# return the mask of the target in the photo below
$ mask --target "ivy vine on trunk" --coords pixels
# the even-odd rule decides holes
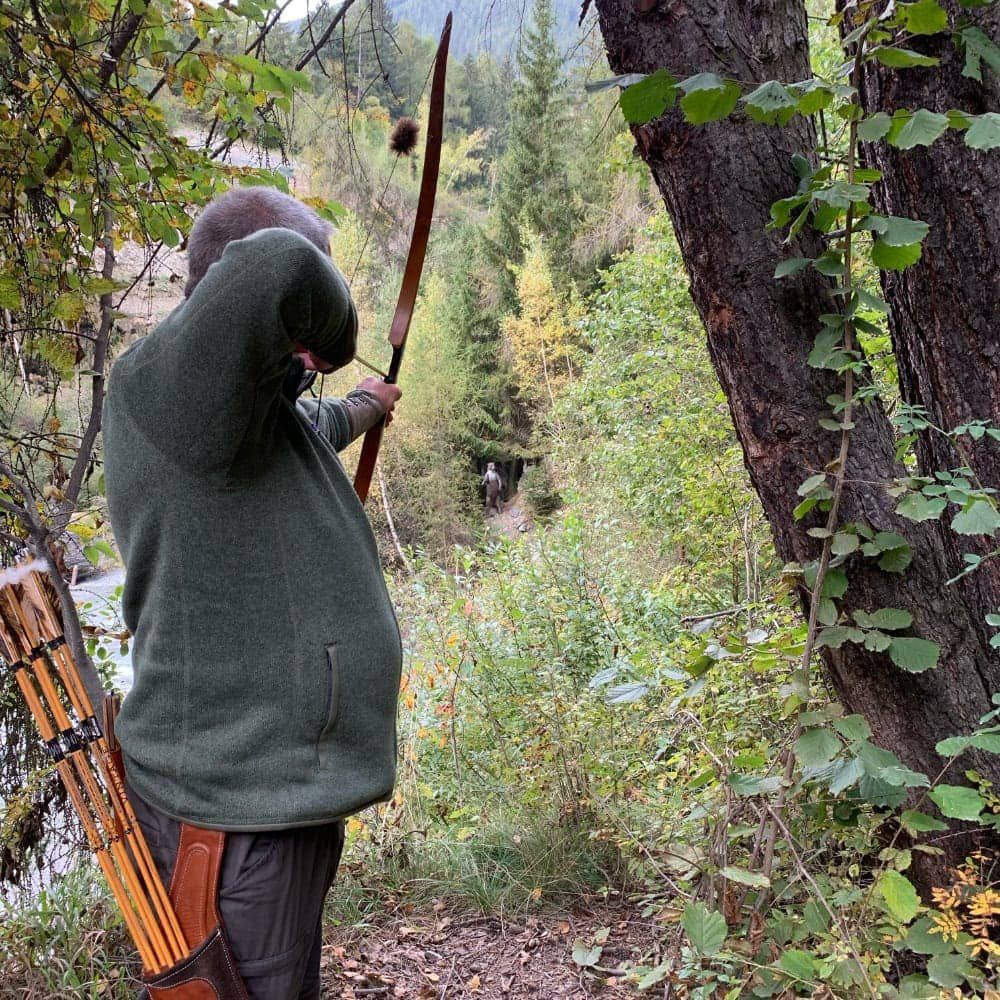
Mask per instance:
[[[621,105],[673,220],[713,362],[727,397],[748,470],[811,622],[813,635],[848,719],[806,717],[795,752],[804,775],[841,792],[853,788],[874,806],[899,806],[908,795],[925,805],[928,785],[962,785],[968,767],[982,780],[1000,786],[1000,758],[973,743],[957,755],[944,739],[975,732],[1000,687],[1000,663],[986,627],[982,586],[945,583],[977,563],[962,560],[954,532],[913,505],[965,515],[978,502],[997,510],[980,481],[946,470],[940,494],[904,463],[906,445],[886,413],[852,330],[877,335],[885,312],[897,341],[917,339],[912,317],[943,330],[955,317],[936,313],[935,268],[912,268],[927,234],[953,268],[964,229],[981,214],[950,227],[947,220],[967,211],[968,180],[996,174],[999,118],[967,79],[943,97],[948,115],[925,107],[931,83],[882,108],[876,83],[940,65],[922,49],[927,40],[977,53],[982,76],[1000,52],[988,37],[996,16],[976,6],[858,2],[841,21],[847,63],[831,80],[813,77],[803,0],[752,6],[738,3],[635,5],[595,0],[609,60],[623,87]],[[953,829],[913,860],[914,879],[924,893],[965,856],[972,841],[997,842],[992,827],[957,835],[959,811],[931,791]],[[981,362],[952,350],[947,381],[920,374],[941,400],[932,413],[944,422],[958,414],[990,422],[995,407],[958,398],[980,374]],[[852,249],[869,246],[873,263],[887,272],[884,299],[865,287],[853,289]],[[965,308],[997,316],[997,301],[979,290]],[[869,144],[867,165],[855,163],[856,136]],[[903,431],[922,426],[920,410],[907,411]],[[931,146],[943,134],[947,142],[910,160],[908,149]],[[956,72],[949,61],[941,69],[943,88]],[[958,273],[942,305],[961,293]],[[934,200],[939,206],[922,222],[921,207]],[[903,393],[912,386],[900,370]]]

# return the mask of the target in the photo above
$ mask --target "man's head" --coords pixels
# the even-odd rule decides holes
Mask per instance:
[[[333,227],[300,201],[272,188],[254,186],[235,188],[214,199],[202,210],[191,231],[188,240],[189,277],[185,289],[185,296],[189,297],[211,264],[219,260],[229,242],[242,239],[261,229],[277,227],[292,229],[311,242],[327,255],[331,252],[329,242]]]
[[[272,188],[254,186],[235,188],[217,197],[202,210],[189,235],[187,248],[188,254],[189,274],[184,293],[188,298],[214,262],[220,260],[228,242],[242,239],[259,230],[278,227],[291,229],[303,236],[329,256],[333,227],[300,201]],[[314,355],[301,344],[296,344],[294,354],[301,359],[307,371],[332,371],[333,366]]]

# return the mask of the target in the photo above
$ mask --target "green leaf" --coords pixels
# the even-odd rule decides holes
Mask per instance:
[[[838,795],[858,782],[865,774],[864,764],[859,760],[855,758],[844,762],[838,770],[831,776],[829,787],[831,794]]]
[[[80,320],[86,310],[86,299],[78,293],[68,292],[60,295],[55,301],[52,312],[53,316],[60,321],[70,324],[75,324]]]
[[[791,85],[789,89],[797,96],[796,110],[805,115],[812,115],[828,107],[834,99],[834,92],[828,85],[816,78]]]
[[[873,263],[882,270],[888,270],[901,271],[919,261],[922,251],[921,244],[917,243],[907,246],[895,246],[886,243],[880,239],[876,239],[873,244],[871,256]]]
[[[572,957],[575,964],[584,968],[595,966],[600,959],[604,949],[599,945],[592,946],[582,939],[578,938],[574,942],[572,952]]]
[[[869,614],[870,627],[889,631],[893,631],[908,628],[913,622],[913,615],[904,609],[884,608]]]
[[[22,301],[19,283],[16,277],[12,275],[0,275],[0,308],[14,310],[19,310],[22,305]]]
[[[766,776],[750,774],[729,774],[728,783],[738,795],[751,796],[762,794],[771,794],[777,791],[781,786],[781,779],[777,776]]]
[[[948,18],[944,9],[934,0],[919,0],[914,3],[904,3],[900,5],[900,16],[905,26],[906,30],[915,35],[932,35],[948,29]]]
[[[959,37],[965,48],[966,60],[962,75],[981,81],[982,79],[981,64],[984,60],[994,73],[1000,74],[1000,47],[979,27],[968,27],[959,32]]]
[[[703,956],[712,957],[721,950],[727,935],[727,926],[724,918],[720,913],[710,910],[701,901],[686,905],[681,922],[683,927],[693,947]]]
[[[784,952],[780,957],[778,963],[782,971],[796,979],[807,982],[811,982],[815,974],[815,960],[809,953],[799,949],[791,949]]]
[[[834,758],[841,749],[842,745],[837,736],[827,728],[812,728],[804,731],[796,742],[795,749],[795,755],[803,767],[815,767],[826,764]]]
[[[911,492],[905,496],[896,508],[896,512],[910,520],[918,522],[928,520],[934,520],[940,517],[947,505],[947,501],[940,497],[928,497],[919,492]]]
[[[976,969],[961,955],[957,954],[934,955],[928,962],[927,967],[928,978],[939,986],[950,989],[961,986],[963,982],[971,976],[975,976]]]
[[[620,94],[619,101],[623,115],[628,123],[641,124],[657,118],[672,106],[677,94],[676,79],[665,70],[661,69],[635,83],[631,84]]]
[[[820,629],[816,642],[816,648],[828,647],[838,648],[846,642],[860,643],[864,641],[864,634],[861,630],[848,626],[835,626]]]
[[[774,277],[779,279],[801,271],[809,265],[811,261],[809,258],[795,257],[779,262],[775,270]]]
[[[910,246],[915,243],[921,243],[926,237],[930,228],[927,223],[906,217],[871,215],[864,220],[862,228],[875,232],[883,243],[896,247]]]
[[[975,789],[965,786],[939,785],[930,791],[929,795],[945,817],[954,819],[972,821],[978,818],[986,803]]]
[[[937,644],[921,638],[898,637],[893,639],[889,651],[890,657],[895,664],[909,672],[920,673],[937,666],[940,653],[940,648]]]
[[[831,545],[831,552],[835,555],[847,555],[857,550],[860,543],[857,535],[851,532],[838,532],[834,535]]]
[[[902,149],[909,149],[919,145],[930,145],[939,138],[948,127],[949,122],[946,115],[937,113],[921,108],[916,111],[909,120],[890,141],[896,147]]]
[[[948,829],[947,825],[924,813],[911,809],[903,811],[900,817],[900,823],[907,832],[912,835],[918,835],[924,833],[944,831]]]
[[[1000,146],[1000,114],[993,112],[988,112],[972,118],[970,126],[964,137],[965,144],[971,148],[982,150],[990,150]]]
[[[714,73],[701,73],[680,82],[678,86],[684,93],[679,102],[686,119],[690,124],[703,124],[725,118],[733,111],[740,96],[740,88],[735,82],[725,81]]]
[[[797,492],[799,496],[806,496],[818,487],[825,484],[827,478],[825,473],[819,473],[808,478],[798,487]]]
[[[934,955],[945,954],[952,951],[953,945],[944,939],[940,933],[934,933],[931,929],[935,926],[930,917],[925,916],[913,923],[907,931],[905,942],[906,947],[917,954],[926,955]],[[948,829],[944,824],[940,824],[942,829]]]
[[[938,65],[939,59],[927,56],[909,49],[895,47],[879,46],[869,52],[869,57],[873,57],[882,64],[891,68],[925,67]]]
[[[832,720],[833,727],[846,739],[850,741],[867,740],[871,735],[871,730],[869,725],[862,715],[855,714]]]
[[[959,534],[968,535],[993,535],[1000,525],[1000,516],[991,503],[983,499],[977,499],[955,516],[952,521],[952,529]]]
[[[772,80],[762,84],[744,97],[744,102],[751,117],[757,122],[775,122],[784,111],[786,119],[796,107],[798,102],[780,82]]]
[[[730,880],[756,888],[765,888],[769,887],[771,883],[769,878],[758,872],[754,872],[735,867],[726,867],[720,870],[719,874]]]
[[[891,124],[891,120],[888,114],[884,112],[879,112],[859,122],[857,127],[858,137],[864,141],[875,141],[884,137],[889,131]]]
[[[586,92],[591,93],[599,92],[612,89],[616,87],[626,88],[647,78],[647,74],[637,73],[621,74],[614,77],[585,83],[584,88]]]
[[[977,732],[966,736],[959,736],[948,738],[938,742],[935,749],[937,753],[945,757],[957,756],[969,748],[976,748],[992,753],[1000,753],[1000,732]]]
[[[882,898],[887,912],[901,923],[909,923],[917,914],[920,904],[918,895],[914,887],[906,877],[894,870],[890,869],[883,873],[878,883],[878,891]]]

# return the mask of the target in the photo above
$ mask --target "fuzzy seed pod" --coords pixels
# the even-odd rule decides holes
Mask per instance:
[[[394,126],[389,136],[389,148],[398,155],[407,156],[414,152],[419,134],[419,125],[412,117],[401,117]]]

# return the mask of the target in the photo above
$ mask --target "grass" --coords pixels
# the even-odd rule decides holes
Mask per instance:
[[[547,821],[541,817],[527,817],[521,824],[496,823],[462,840],[447,837],[447,827],[424,839],[414,838],[388,855],[375,856],[375,850],[358,844],[347,846],[346,859],[327,901],[327,922],[340,925],[366,923],[374,913],[383,913],[399,902],[418,907],[442,900],[480,913],[513,916],[535,910],[570,906],[583,896],[596,894],[613,885],[619,886],[625,877],[625,864],[613,846],[591,838],[589,829]]]
[[[59,878],[26,907],[0,902],[0,1000],[133,1000],[138,989],[138,962],[113,902],[96,869],[86,862]]]

